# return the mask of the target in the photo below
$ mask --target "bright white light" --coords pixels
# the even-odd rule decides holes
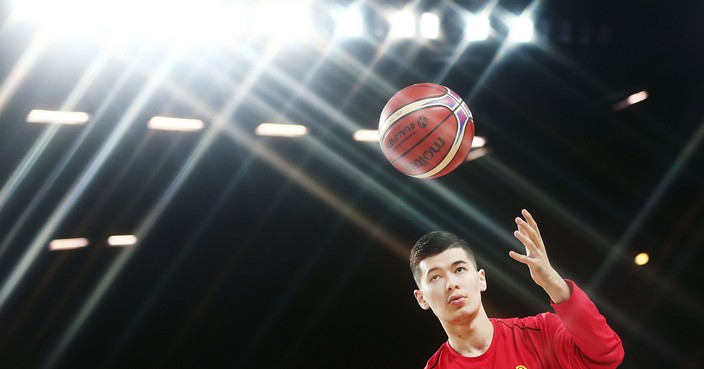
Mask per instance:
[[[72,238],[68,239],[56,239],[52,240],[49,244],[49,250],[64,250],[80,248],[85,247],[89,245],[88,239],[84,238]]]
[[[486,142],[486,140],[484,137],[478,136],[474,136],[472,142],[471,147],[473,148],[477,148],[485,146]]]
[[[190,119],[156,116],[150,119],[148,123],[148,128],[158,130],[183,131],[196,131],[202,129],[204,125],[203,121],[196,119]]]
[[[38,110],[33,110],[26,116],[26,122],[31,123],[57,124],[74,125],[87,123],[90,119],[90,115],[84,112],[60,111]]]
[[[294,137],[301,136],[307,134],[308,130],[306,126],[293,124],[262,123],[255,129],[255,134],[262,136]]]
[[[137,237],[133,235],[114,235],[109,237],[108,238],[108,245],[111,246],[126,246],[133,245],[137,243]]]
[[[364,31],[364,23],[362,15],[359,10],[360,9],[354,8],[348,8],[338,16],[337,21],[337,26],[336,30],[339,35],[346,37],[358,37],[363,35]]]
[[[248,12],[244,4],[237,3],[232,5],[224,12],[220,12],[220,19],[222,23],[217,23],[220,27],[224,27],[228,31],[235,35],[245,35],[249,27],[249,23],[251,20],[248,16]],[[225,32],[226,35],[228,32]]]
[[[241,4],[225,4],[220,0],[179,0],[175,1],[155,0],[17,0],[12,16],[19,21],[29,22],[52,35],[59,36],[68,35],[74,37],[97,39],[110,42],[131,40],[187,43],[209,41],[231,41],[232,34],[241,35],[252,25],[266,23],[273,17],[263,13],[262,21],[252,17],[254,2],[246,8]],[[306,29],[310,23],[307,17],[300,23],[283,21],[281,25],[296,23],[296,28],[286,32],[294,32],[298,29]],[[279,5],[269,7],[274,15],[289,11],[288,7]],[[298,16],[297,12],[291,12],[288,16]],[[278,22],[282,20],[280,16],[271,22]],[[261,25],[268,30],[270,25]]]
[[[395,14],[392,19],[391,24],[391,34],[396,37],[403,38],[413,38],[416,34],[416,21],[415,16],[413,13],[406,11],[402,11]]]
[[[471,41],[480,41],[485,40],[488,38],[490,30],[490,22],[488,18],[484,16],[470,16],[467,21],[465,32],[465,39]]]
[[[648,95],[646,91],[642,91],[631,95],[627,98],[627,102],[632,105],[645,100],[646,98],[647,100]]]
[[[379,134],[378,130],[361,129],[356,131],[353,134],[353,138],[355,141],[366,142],[378,142],[379,140]]]
[[[428,39],[437,39],[439,36],[440,27],[440,23],[438,15],[431,13],[423,13],[421,17],[420,30],[421,36]]]
[[[533,21],[525,17],[519,17],[515,18],[511,26],[510,34],[509,35],[509,39],[515,42],[529,42],[533,40],[534,36],[534,25]]]
[[[240,22],[236,15],[228,14],[231,12],[219,1],[211,0],[189,1],[172,1],[168,2],[151,0],[155,3],[150,10],[150,14],[144,19],[144,30],[158,40],[168,40],[182,43],[191,42],[222,41],[229,28],[238,25],[234,22]],[[143,0],[131,0],[136,2],[136,9],[143,8]],[[130,27],[126,23],[120,28]]]
[[[92,19],[91,15],[96,15],[100,13],[100,6],[97,5],[98,1],[93,2],[88,0],[68,0],[62,1],[40,0],[24,0],[20,1],[15,1],[15,5],[13,15],[17,20],[35,23],[36,25],[58,29],[60,25],[64,25],[64,30],[75,29],[78,24],[84,24]]]
[[[629,96],[625,99],[618,102],[614,104],[613,109],[615,111],[621,110],[632,105],[643,101],[647,99],[648,95],[647,91],[640,91]]]
[[[255,34],[270,37],[281,40],[303,40],[311,36],[313,30],[311,12],[309,8],[298,2],[278,2],[273,5],[263,3],[251,2],[249,6],[256,7],[252,13],[251,22],[252,30]]]
[[[465,160],[465,162],[469,162],[470,161],[475,160],[488,154],[490,152],[486,149],[488,148],[480,147],[482,148],[473,149],[469,152]]]

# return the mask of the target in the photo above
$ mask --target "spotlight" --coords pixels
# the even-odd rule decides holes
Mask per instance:
[[[357,7],[352,7],[347,9],[338,15],[337,20],[336,32],[341,36],[348,37],[359,37],[363,35],[364,31],[364,23],[362,15]]]
[[[486,40],[488,37],[490,29],[490,22],[488,18],[484,16],[470,16],[467,20],[465,31],[465,39],[469,41],[479,41]]]
[[[534,25],[533,21],[525,17],[519,17],[514,19],[510,29],[509,39],[514,42],[523,43],[532,41],[534,37]]]
[[[420,30],[421,36],[428,39],[437,39],[439,36],[440,27],[440,23],[438,15],[431,13],[423,13],[421,17]]]
[[[392,19],[391,24],[391,33],[394,37],[403,38],[411,38],[415,37],[416,33],[416,22],[415,15],[408,11],[402,11],[395,14]]]

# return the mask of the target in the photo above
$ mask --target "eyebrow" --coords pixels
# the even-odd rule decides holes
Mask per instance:
[[[470,264],[465,260],[458,260],[449,265],[452,267],[454,267],[460,264]],[[434,271],[439,269],[443,269],[440,267],[432,267],[426,271],[425,275],[429,275],[430,274]]]

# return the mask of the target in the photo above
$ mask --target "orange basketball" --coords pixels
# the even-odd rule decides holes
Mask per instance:
[[[432,83],[419,83],[407,87],[399,91],[388,101],[381,114],[379,125],[379,133],[381,149],[388,161],[401,172],[414,178],[434,178],[443,176],[451,172],[464,162],[471,148],[471,144],[474,137],[474,123],[472,115],[466,104],[460,96],[445,86]]]

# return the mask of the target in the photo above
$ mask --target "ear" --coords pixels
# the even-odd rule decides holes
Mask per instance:
[[[423,310],[427,310],[429,309],[429,305],[427,303],[424,299],[423,294],[421,291],[416,289],[415,291],[414,289],[414,295],[419,305]]]
[[[482,269],[481,269],[477,272],[478,274],[480,290],[480,291],[484,292],[487,288],[487,284],[486,280],[485,271]]]

